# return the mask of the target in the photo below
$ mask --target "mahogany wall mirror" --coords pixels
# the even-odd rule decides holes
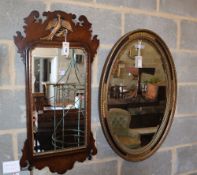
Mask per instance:
[[[152,155],[160,146],[167,134],[171,125],[175,109],[176,97],[176,74],[174,64],[169,50],[163,40],[157,35],[151,31],[147,30],[136,30],[125,35],[115,44],[108,56],[103,69],[100,83],[99,102],[100,118],[103,130],[106,137],[113,150],[124,159],[132,161],[137,161],[142,160]]]
[[[17,32],[17,36],[14,36],[14,40],[19,52],[23,58],[25,65],[26,87],[27,121],[27,139],[24,145],[22,157],[20,163],[22,168],[27,166],[30,169],[34,166],[39,169],[48,166],[52,172],[64,173],[67,170],[72,168],[75,161],[84,161],[87,157],[91,160],[91,156],[96,154],[97,152],[91,130],[91,64],[96,53],[99,43],[97,36],[92,36],[92,32],[91,25],[85,16],[80,16],[78,20],[74,14],[68,14],[62,11],[46,12],[43,13],[43,20],[37,11],[32,11],[28,17],[24,19],[25,23],[24,30],[25,36],[22,36],[21,32]]]

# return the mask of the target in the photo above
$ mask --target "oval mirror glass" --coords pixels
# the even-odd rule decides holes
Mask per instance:
[[[128,160],[138,161],[147,158],[155,152],[163,141],[170,127],[175,110],[176,94],[176,75],[173,61],[169,50],[161,38],[150,30],[138,30],[127,34],[118,41],[112,49],[106,61],[102,74],[100,85],[99,105],[101,122],[104,133],[109,143],[116,153]]]

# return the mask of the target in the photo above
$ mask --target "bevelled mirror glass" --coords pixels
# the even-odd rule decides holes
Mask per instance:
[[[72,168],[76,161],[84,162],[87,158],[91,159],[97,152],[94,139],[91,130],[91,64],[96,53],[99,43],[96,35],[92,35],[92,31],[91,24],[85,16],[81,16],[77,19],[75,14],[68,14],[62,11],[44,12],[42,18],[37,11],[32,11],[28,17],[24,19],[25,23],[24,30],[25,37],[21,32],[17,32],[17,34],[14,38],[15,43],[23,59],[25,66],[26,90],[27,126],[27,137],[23,149],[23,153],[20,162],[21,167],[26,167],[30,169],[34,167],[41,169],[48,165],[51,172],[63,173]]]
[[[142,160],[153,154],[159,147],[168,133],[174,115],[176,99],[176,73],[172,57],[169,50],[163,40],[158,35],[151,31],[147,30],[138,30],[126,34],[115,44],[108,56],[104,66],[101,78],[100,85],[99,103],[100,117],[101,122],[104,133],[109,143],[116,153],[127,160],[136,161]]]
[[[33,130],[34,152],[35,154],[40,153],[42,154],[51,151],[59,151],[63,149],[70,150],[78,149],[86,146],[87,130],[86,102],[87,58],[87,52],[81,48],[71,48],[69,52],[68,58],[61,54],[61,48],[46,48],[36,47],[31,52],[32,61],[31,65],[32,73],[31,81],[32,85],[33,114]]]

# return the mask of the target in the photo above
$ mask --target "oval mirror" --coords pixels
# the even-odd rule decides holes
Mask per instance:
[[[136,30],[125,35],[116,43],[109,54],[105,63],[100,82],[99,102],[100,118],[103,130],[106,137],[113,150],[124,159],[132,161],[137,161],[142,160],[152,155],[160,146],[167,134],[171,125],[175,109],[176,97],[176,74],[174,64],[169,49],[161,38],[156,34],[148,30]]]

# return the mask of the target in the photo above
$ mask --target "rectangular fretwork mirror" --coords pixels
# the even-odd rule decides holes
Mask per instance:
[[[52,172],[63,173],[69,169],[71,169],[76,161],[84,161],[88,156],[89,160],[97,152],[91,130],[91,64],[96,53],[99,43],[97,36],[92,36],[92,32],[91,25],[85,16],[80,16],[77,21],[75,14],[68,14],[62,11],[46,12],[42,13],[45,18],[40,18],[38,11],[32,11],[28,17],[24,19],[25,23],[24,30],[25,36],[22,36],[21,32],[17,32],[17,36],[13,38],[20,54],[23,58],[25,65],[26,89],[27,119],[27,139],[24,145],[22,157],[20,163],[21,167],[27,167],[30,169],[34,166],[40,170],[47,165]],[[70,45],[67,47],[62,47],[65,42]]]

